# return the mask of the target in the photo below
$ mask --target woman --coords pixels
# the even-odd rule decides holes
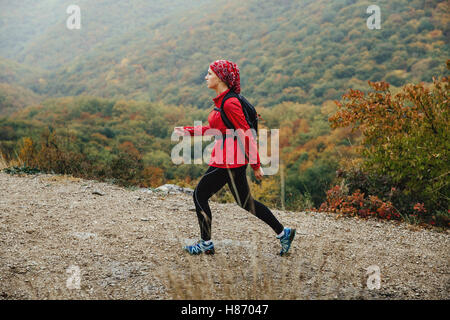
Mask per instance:
[[[208,202],[209,198],[227,184],[239,206],[247,210],[266,223],[273,229],[281,243],[280,256],[288,252],[296,230],[289,228],[284,228],[267,207],[263,204],[255,200],[251,196],[246,174],[246,169],[249,162],[257,179],[261,179],[264,174],[260,164],[259,152],[249,152],[249,146],[257,151],[256,142],[251,135],[245,136],[246,142],[243,150],[242,143],[238,146],[239,141],[225,135],[227,128],[222,120],[220,112],[215,109],[210,114],[208,118],[209,126],[189,127],[176,127],[175,132],[181,135],[194,135],[194,130],[197,134],[208,135],[208,129],[220,130],[225,141],[217,140],[211,154],[211,158],[208,169],[195,188],[193,196],[201,233],[201,240],[192,245],[182,248],[191,254],[214,254],[214,246],[211,240],[211,224],[212,216]],[[209,88],[215,91],[217,95],[213,100],[217,108],[221,107],[222,101],[229,91],[240,94],[240,78],[238,66],[233,62],[225,60],[217,60],[210,65],[205,79]],[[225,113],[236,129],[249,130],[249,126],[246,120],[239,100],[235,97],[227,98],[223,106]],[[242,152],[247,156],[244,164],[236,159],[243,159]],[[227,158],[227,152],[233,154]],[[228,158],[234,158],[234,161],[229,161]]]

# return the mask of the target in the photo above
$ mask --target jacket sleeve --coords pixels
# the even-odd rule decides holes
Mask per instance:
[[[237,98],[233,97],[226,100],[223,107],[226,115],[232,123],[236,129],[241,129],[245,132],[250,129],[243,112],[241,104]],[[250,134],[245,136],[245,150],[246,154],[249,159],[250,164],[253,170],[258,170],[261,165],[260,160],[259,153],[257,148],[257,144],[252,134]],[[253,151],[249,153],[249,147]]]
[[[210,126],[186,126],[185,125],[184,130],[188,132],[190,136],[194,136],[194,134],[198,132],[199,134],[201,131],[201,135],[203,136],[207,130],[211,129]],[[196,130],[198,131],[195,131]]]

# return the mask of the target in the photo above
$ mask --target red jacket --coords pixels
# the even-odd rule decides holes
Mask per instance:
[[[245,137],[245,151],[249,158],[249,162],[243,152],[244,144],[240,146],[238,140],[231,137],[226,137],[223,149],[222,146],[223,140],[216,140],[215,144],[212,151],[209,166],[224,168],[235,168],[250,163],[251,167],[256,171],[260,166],[260,158],[257,149],[257,143],[251,134],[247,134],[240,137]],[[223,107],[228,118],[237,130],[242,129],[244,133],[250,133],[248,124],[246,120],[240,103],[237,98],[233,97],[226,100]],[[183,127],[192,137],[194,134],[194,130],[197,130],[197,135],[214,135],[206,130],[213,129],[219,130],[224,137],[228,129],[221,118],[220,111],[212,110],[208,117],[209,126],[196,126],[198,127],[187,126]],[[212,99],[218,109],[220,108],[224,96],[228,93],[229,89]],[[227,160],[227,151],[230,153],[234,152],[234,156],[229,155],[230,159]],[[219,157],[222,152],[222,158]],[[230,161],[232,157],[233,161]]]

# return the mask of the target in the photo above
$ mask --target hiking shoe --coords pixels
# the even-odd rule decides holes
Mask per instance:
[[[282,248],[280,252],[280,256],[282,256],[286,254],[289,250],[292,242],[294,238],[296,233],[296,229],[286,228],[284,230],[284,235],[280,238],[280,241]]]
[[[200,240],[195,243],[196,244],[185,246],[184,245],[183,249],[192,255],[197,255],[202,253],[209,254],[213,254],[215,253],[214,246],[212,240],[209,246],[207,243],[206,245],[204,240]]]

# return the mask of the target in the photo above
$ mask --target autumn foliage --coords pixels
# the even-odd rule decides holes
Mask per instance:
[[[426,87],[423,83],[406,85],[395,95],[390,92],[388,82],[368,82],[374,91],[367,93],[350,89],[343,97],[343,101],[337,102],[338,110],[329,120],[332,128],[352,126],[352,130],[360,129],[364,137],[359,150],[363,158],[361,169],[363,176],[378,177],[366,180],[367,184],[372,183],[371,191],[382,196],[379,201],[367,194],[368,200],[356,192],[350,195],[331,189],[327,195],[327,201],[321,209],[335,211],[345,214],[365,216],[374,215],[384,218],[398,218],[385,192],[386,188],[395,190],[394,209],[406,216],[420,214],[424,221],[434,222],[436,212],[443,213],[448,227],[448,214],[450,193],[449,178],[449,152],[450,148],[449,129],[449,77],[439,79],[433,78],[433,85]],[[341,176],[351,183],[358,179],[347,169]]]
[[[369,217],[375,217],[389,220],[393,219],[397,220],[401,218],[400,214],[390,201],[385,202],[373,195],[366,196],[358,190],[349,195],[344,191],[346,190],[339,186],[334,186],[333,188],[327,191],[327,201],[320,206],[319,211],[326,211],[335,212],[343,216],[359,216],[364,218]]]
[[[150,166],[145,167],[140,153],[131,141],[127,141],[123,142],[112,150],[111,160],[107,163],[103,163],[98,159],[84,151],[74,136],[60,136],[51,127],[43,130],[39,138],[34,141],[29,137],[25,137],[21,140],[18,157],[24,166],[38,169],[45,172],[52,172],[60,174],[71,174],[87,178],[94,178],[109,179],[114,182],[124,186],[137,185],[144,187],[157,187],[165,182],[163,169]]]
[[[26,166],[39,168],[41,170],[45,171],[65,174],[70,173],[78,173],[82,171],[82,160],[84,156],[75,150],[73,145],[74,137],[66,137],[64,139],[57,135],[53,128],[49,127],[42,131],[39,141],[34,141],[29,137],[24,137],[20,145],[19,158]]]

